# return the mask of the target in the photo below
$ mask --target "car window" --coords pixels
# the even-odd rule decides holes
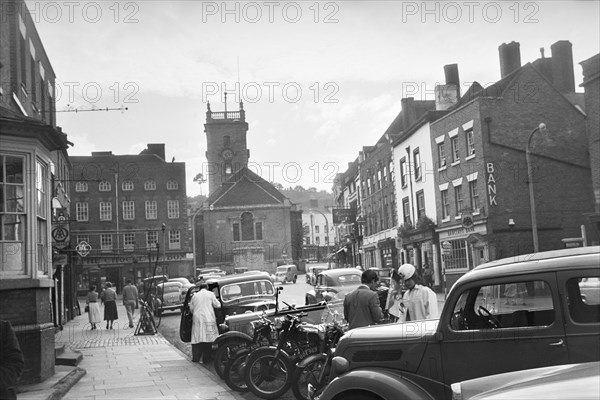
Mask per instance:
[[[554,306],[550,287],[545,281],[526,281],[522,282],[511,282],[504,284],[484,286],[468,289],[462,293],[454,307],[450,326],[452,330],[498,329],[543,326],[550,326],[554,321],[555,317]]]
[[[596,277],[585,277],[583,278],[572,278],[567,281],[567,288],[569,311],[570,316],[573,321],[577,323],[600,323],[600,278]]]
[[[358,283],[362,282],[361,281],[361,275],[350,274],[348,275],[342,275],[338,277],[338,281],[340,285],[350,285]]]
[[[168,286],[164,287],[164,293],[171,293],[178,292],[180,291],[180,287],[178,286]]]
[[[226,285],[221,288],[221,299],[224,301],[229,301],[241,296],[242,295],[242,291],[240,285],[236,284],[232,284],[230,285]]]

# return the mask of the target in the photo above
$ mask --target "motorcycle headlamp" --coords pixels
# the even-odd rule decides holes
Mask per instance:
[[[274,319],[274,324],[276,329],[282,329],[283,327],[284,318],[283,317],[279,317]]]

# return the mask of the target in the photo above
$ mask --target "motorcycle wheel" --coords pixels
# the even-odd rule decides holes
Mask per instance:
[[[233,390],[239,392],[246,392],[249,390],[245,380],[244,372],[248,356],[250,353],[250,349],[241,349],[229,360],[224,372],[226,385]]]
[[[231,358],[240,350],[247,346],[247,342],[243,340],[239,339],[233,339],[219,345],[218,349],[216,350],[214,360],[214,364],[215,370],[217,374],[221,379],[225,379],[224,371]]]
[[[247,360],[244,374],[246,383],[250,391],[259,397],[267,400],[279,398],[290,388],[294,365],[288,354],[280,351],[276,358],[276,348],[272,347],[266,347],[254,350],[249,355]]]
[[[314,359],[303,367],[302,368],[296,367],[292,376],[292,390],[296,399],[301,400],[309,400],[308,393],[308,386],[309,382],[315,389],[318,394],[328,382],[327,377],[324,377],[323,382],[319,382],[318,380],[322,370],[325,366],[327,358],[326,354]]]

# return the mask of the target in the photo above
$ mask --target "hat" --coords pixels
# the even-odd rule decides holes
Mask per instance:
[[[405,280],[412,278],[414,274],[416,269],[415,268],[412,264],[404,264],[400,266],[398,270],[398,274]]]

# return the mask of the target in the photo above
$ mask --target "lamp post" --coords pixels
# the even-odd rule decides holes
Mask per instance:
[[[165,223],[163,223],[161,229],[162,229],[163,243],[163,264],[164,266],[163,271],[163,275],[166,271],[166,275],[169,276],[166,263],[166,256],[165,249],[166,251],[165,242],[165,233],[166,227]]]
[[[526,160],[528,176],[528,183],[530,202],[530,206],[532,229],[533,241],[534,253],[539,252],[539,245],[537,227],[537,222],[535,205],[534,190],[533,173],[533,169],[531,161],[531,144],[532,138],[535,133],[539,131],[543,133],[547,131],[545,123],[540,123],[537,127],[533,129],[529,135],[528,140],[526,146]]]

